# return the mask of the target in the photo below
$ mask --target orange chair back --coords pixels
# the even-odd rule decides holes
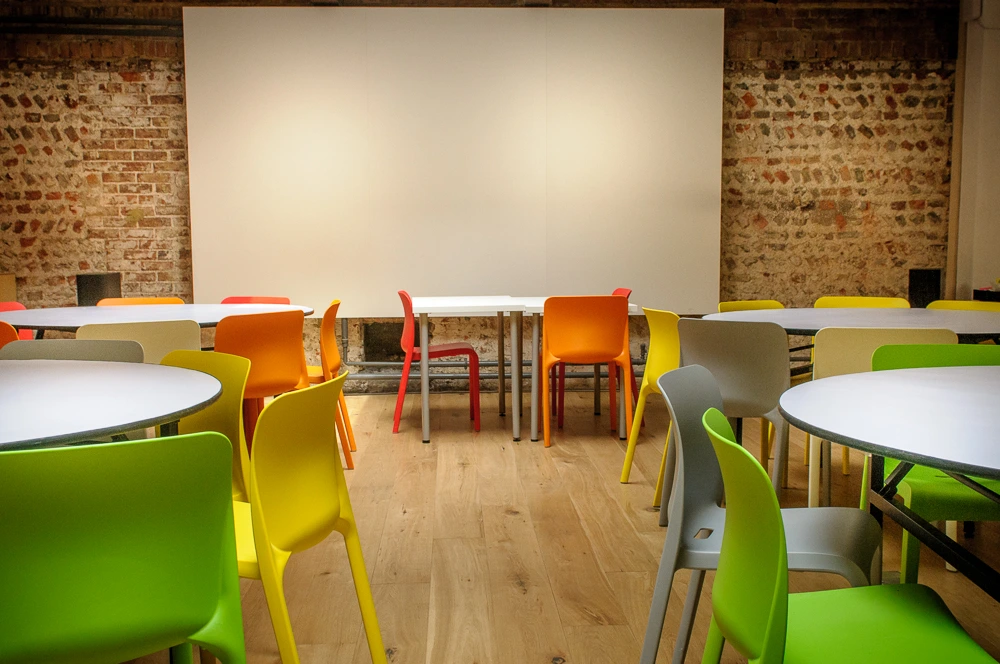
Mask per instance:
[[[412,299],[406,291],[400,290],[398,293],[401,299],[404,312],[403,330],[400,343],[403,351],[408,355],[412,353],[415,345],[415,323],[412,308]]]
[[[22,304],[15,301],[5,301],[0,303],[0,312],[7,311],[17,311],[24,310],[27,308]],[[30,340],[34,339],[33,331],[21,329],[18,334],[18,338],[22,340]]]
[[[304,312],[298,310],[280,312],[230,316],[221,319],[216,330],[215,351],[241,356],[251,360],[251,367],[244,394],[247,399],[261,398],[281,394],[292,390],[304,382],[307,375],[303,345]]]
[[[12,326],[6,322],[0,321],[0,348],[1,348],[8,343],[19,340],[19,336],[17,330]]]
[[[257,296],[231,296],[225,298],[220,302],[223,304],[269,304],[288,305],[291,303],[289,298],[285,297]]]
[[[177,297],[129,297],[127,298],[103,298],[97,302],[97,306],[120,306],[143,305],[183,304],[183,300]]]
[[[602,363],[622,355],[627,341],[628,315],[628,301],[624,296],[613,295],[609,296],[579,296],[551,297],[546,300],[544,306],[544,352],[565,362],[587,364]]]
[[[320,343],[321,365],[324,381],[328,381],[339,375],[342,362],[336,335],[337,314],[339,309],[340,300],[333,300],[323,315],[320,332]]]

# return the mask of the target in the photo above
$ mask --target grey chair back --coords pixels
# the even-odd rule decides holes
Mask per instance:
[[[42,339],[38,340],[20,340],[9,343],[0,348],[0,360],[23,360],[40,359],[63,360],[107,361],[142,363],[144,357],[143,348],[138,342],[126,340],[89,340],[67,339]]]

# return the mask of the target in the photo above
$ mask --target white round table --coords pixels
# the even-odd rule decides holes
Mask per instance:
[[[58,446],[161,424],[170,424],[213,403],[221,395],[221,384],[215,377],[200,372],[161,365],[111,362],[37,360],[0,360],[0,451]]]
[[[899,523],[1000,602],[1000,574],[893,498],[899,482],[913,463],[937,468],[999,503],[1000,498],[967,476],[1000,479],[1000,366],[977,366],[892,370],[843,375],[821,379],[791,388],[780,397],[779,410],[789,423],[813,435],[873,454],[868,491],[871,512],[881,522],[883,512]],[[887,479],[884,474],[884,456],[903,461]]]
[[[1000,313],[962,310],[935,310],[918,308],[904,309],[874,308],[789,308],[739,311],[709,314],[705,319],[751,322],[772,322],[782,326],[789,335],[814,336],[818,330],[827,327],[927,328],[950,329],[956,333],[963,342],[974,342],[989,339],[1000,335]]]
[[[223,317],[236,315],[265,313],[295,310],[302,310],[306,316],[315,312],[312,308],[295,305],[247,304],[175,304],[164,305],[107,306],[103,307],[92,306],[33,309],[0,312],[0,320],[8,323],[17,328],[74,332],[83,325],[101,323],[157,322],[183,320],[194,320],[202,327],[215,327]]]

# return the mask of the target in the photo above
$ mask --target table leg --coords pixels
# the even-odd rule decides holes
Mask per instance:
[[[530,435],[532,441],[538,441],[539,395],[539,379],[540,355],[540,314],[534,313],[532,316],[532,330],[531,353],[532,360],[531,373],[531,401],[530,405],[531,417],[531,431]]]
[[[522,312],[511,312],[510,319],[512,352],[511,356],[512,370],[512,432],[514,441],[520,441],[521,412],[522,362],[523,353],[521,331]]]
[[[882,491],[884,484],[884,457],[872,454],[870,458],[870,471],[868,475],[868,482],[867,491],[869,499],[869,512],[876,520],[881,528],[883,524],[883,511],[878,507],[876,500],[872,500],[873,495]],[[883,547],[879,546],[875,554],[872,571],[872,584],[881,583],[883,564]]]
[[[429,384],[429,357],[426,351],[429,347],[429,325],[428,314],[420,313],[420,344],[421,348],[420,365],[421,410],[422,432],[422,440],[425,444],[430,442]]]
[[[498,312],[498,382],[499,416],[505,416],[506,412],[505,401],[506,403],[505,390],[505,373],[504,350],[504,312]]]
[[[45,331],[44,329],[37,329],[35,333],[34,337],[36,340],[45,338],[44,337]]]
[[[160,431],[159,435],[162,437],[175,436],[179,434],[179,421],[172,421],[160,425]]]

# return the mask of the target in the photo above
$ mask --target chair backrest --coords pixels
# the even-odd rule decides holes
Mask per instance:
[[[252,362],[245,392],[245,398],[260,398],[277,395],[296,388],[307,375],[303,343],[304,313],[300,310],[230,316],[221,319],[216,330],[215,351],[246,357]]]
[[[192,320],[146,322],[89,324],[80,327],[76,332],[77,339],[106,340],[131,340],[140,343],[144,352],[144,362],[156,365],[168,353],[175,350],[201,350],[201,332],[198,323]]]
[[[337,315],[341,300],[333,300],[322,316],[320,332],[320,346],[321,364],[324,380],[327,381],[338,375],[342,364],[342,360],[336,334]]]
[[[0,348],[8,344],[19,340],[19,335],[17,330],[12,326],[4,321],[0,321]]]
[[[207,407],[180,420],[178,426],[179,433],[184,434],[212,431],[225,435],[232,445],[232,499],[249,502],[249,471],[250,465],[243,423],[243,403],[244,392],[251,365],[250,360],[243,357],[218,352],[187,350],[176,350],[166,355],[159,363],[163,365],[196,370],[213,376],[221,382],[222,390],[220,397]]]
[[[716,379],[722,394],[725,412],[732,418],[759,417],[774,410],[782,393],[790,387],[790,367],[787,335],[782,327],[773,323],[727,321],[683,318],[678,323],[682,366],[697,364],[706,367]]]
[[[968,300],[937,300],[928,304],[925,308],[933,310],[964,310],[994,312],[1000,312],[1000,302]]]
[[[994,345],[966,344],[942,345],[927,345],[912,344],[908,345],[884,345],[875,350],[871,359],[871,367],[873,371],[894,369],[966,366],[1000,366],[1000,346]]]
[[[120,298],[103,298],[97,302],[97,306],[120,306],[143,305],[184,304],[183,300],[177,297],[124,297]]]
[[[129,340],[93,340],[71,339],[42,339],[26,341],[21,340],[10,343],[0,348],[0,360],[26,360],[39,359],[62,360],[107,361],[142,363],[144,357],[143,348],[138,342]]]
[[[817,299],[814,304],[814,308],[910,308],[910,304],[906,299],[897,297],[844,296],[824,296]]]
[[[587,364],[602,363],[619,356],[627,349],[628,335],[628,299],[617,295],[603,296],[567,296],[546,298],[544,305],[543,350],[565,362]]]
[[[398,294],[401,300],[403,308],[403,329],[401,337],[400,345],[403,351],[408,355],[412,352],[417,342],[415,339],[415,322],[412,307],[412,298],[406,291],[400,290]]]
[[[225,298],[220,302],[223,304],[246,304],[250,303],[257,304],[269,304],[288,305],[291,303],[289,298],[285,297],[263,296],[230,296]]]
[[[27,308],[22,304],[15,301],[5,301],[0,303],[0,312],[9,311],[17,311],[24,310]],[[19,339],[26,340],[30,340],[34,338],[31,330],[21,329],[18,334]]]
[[[615,289],[612,293],[612,295],[624,296],[627,300],[629,298],[633,290],[629,288],[620,287]]]
[[[927,328],[823,328],[817,332],[815,339],[813,377],[817,379],[839,375],[866,372],[871,370],[873,353],[879,346],[905,344],[957,344],[957,335],[950,330]]]
[[[643,384],[655,385],[660,376],[679,367],[680,361],[680,345],[678,331],[678,324],[679,316],[672,312],[652,309],[643,308],[649,329],[649,349],[643,376]]]
[[[674,442],[677,452],[676,473],[672,489],[665,488],[671,495],[669,522],[671,527],[682,523],[682,538],[693,537],[698,529],[698,520],[690,518],[707,505],[720,505],[723,497],[723,482],[716,456],[702,422],[702,417],[709,408],[722,408],[723,399],[716,380],[706,368],[698,365],[690,365],[661,374],[656,383],[667,404],[673,428]],[[694,528],[695,532],[688,532],[688,528]]]
[[[258,545],[258,557],[305,550],[326,538],[338,523],[342,509],[351,510],[336,438],[335,421],[339,396],[346,378],[346,373],[329,381],[280,396],[268,404],[261,413],[254,434],[251,457],[251,508],[255,533],[260,532],[263,536],[255,541],[268,541],[272,550],[263,553]]]
[[[704,413],[703,424],[712,442],[724,480],[727,516],[717,571],[712,590],[713,618],[729,644],[752,662],[780,663],[783,658],[787,623],[788,591],[787,549],[779,504],[767,474],[754,457],[737,443],[725,415],[715,408]]]
[[[721,313],[735,311],[760,310],[771,309],[783,309],[784,305],[779,301],[768,299],[761,300],[747,300],[725,301],[720,302],[717,310]]]
[[[0,531],[0,583],[4,600],[0,604],[0,660],[61,663],[125,661],[190,640],[218,641],[222,631],[231,647],[243,653],[243,637],[230,482],[231,449],[228,441],[217,433],[203,433],[188,436],[0,453]]]

